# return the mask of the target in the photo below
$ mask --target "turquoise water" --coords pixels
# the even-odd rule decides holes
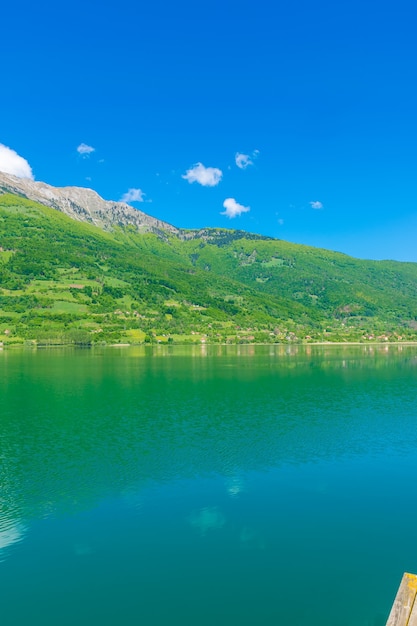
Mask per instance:
[[[190,347],[28,351],[0,351],[0,589],[2,626],[132,625],[231,626],[383,626],[403,571],[417,572],[417,347],[209,347]]]

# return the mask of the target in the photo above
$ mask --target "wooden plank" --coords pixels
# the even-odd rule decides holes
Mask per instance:
[[[413,605],[412,611],[410,616],[409,618],[408,625],[406,626],[417,626],[417,597],[416,595],[416,599]]]
[[[391,610],[386,626],[417,626],[417,615],[413,609],[415,605],[415,601],[417,592],[417,576],[406,572],[403,577]],[[410,617],[414,612],[413,621],[411,624]]]

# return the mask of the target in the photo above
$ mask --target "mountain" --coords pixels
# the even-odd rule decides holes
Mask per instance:
[[[151,232],[158,233],[167,232],[178,234],[180,230],[167,223],[152,217],[141,211],[137,210],[123,202],[106,201],[90,188],[68,187],[57,188],[42,182],[38,182],[28,179],[20,178],[0,171],[0,192],[9,193],[27,198],[60,211],[64,213],[73,219],[89,223],[105,230],[111,230],[116,226],[135,226],[139,232]]]
[[[123,203],[106,202],[90,189],[54,187],[0,173],[0,342],[9,343],[35,342],[39,343],[150,342],[240,342],[381,341],[417,339],[417,264],[388,261],[364,261],[334,252],[291,243],[237,230],[219,229],[182,230],[149,216]]]
[[[29,199],[62,212],[73,219],[91,224],[107,231],[112,231],[117,227],[124,227],[133,226],[139,233],[150,232],[164,238],[167,233],[173,234],[182,239],[200,238],[206,240],[215,240],[219,242],[224,238],[226,232],[229,240],[231,232],[235,233],[234,237],[248,237],[259,239],[270,240],[271,238],[239,231],[227,231],[223,229],[205,228],[196,230],[190,229],[181,229],[138,210],[123,202],[107,201],[102,198],[93,190],[88,188],[72,187],[57,188],[45,183],[17,177],[0,171],[0,195],[7,193]]]

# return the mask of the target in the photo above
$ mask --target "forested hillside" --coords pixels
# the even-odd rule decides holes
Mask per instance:
[[[193,231],[142,233],[134,226],[115,227],[111,232],[73,219],[54,209],[15,195],[0,195],[0,340],[5,344],[21,343],[58,344],[169,342],[278,342],[408,340],[417,339],[417,264],[357,260],[342,254],[289,243],[239,231],[216,229]]]

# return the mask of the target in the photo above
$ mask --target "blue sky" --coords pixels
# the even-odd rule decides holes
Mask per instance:
[[[300,243],[337,250],[365,258],[417,261],[417,155],[417,48],[415,32],[417,6],[413,0],[381,1],[269,1],[153,2],[74,0],[70,3],[20,1],[2,6],[0,129],[0,143],[27,159],[36,179],[58,186],[90,186],[106,199],[119,200],[131,190],[132,205],[180,227],[221,226],[248,230]]]

